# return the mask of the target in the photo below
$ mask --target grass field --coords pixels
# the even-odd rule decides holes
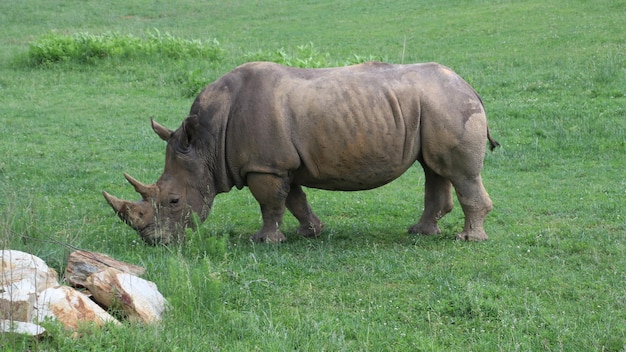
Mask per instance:
[[[155,282],[171,305],[164,322],[155,326],[128,325],[98,329],[84,328],[79,339],[48,322],[49,336],[39,341],[5,334],[0,337],[1,350],[122,351],[626,351],[626,31],[626,1],[481,1],[216,1],[21,1],[0,1],[0,231],[2,248],[31,251],[62,274],[68,254],[75,248],[101,252],[147,268],[146,278]],[[424,178],[418,164],[395,182],[373,191],[349,193],[308,190],[312,205],[327,226],[322,237],[313,241],[296,236],[296,220],[287,215],[283,229],[289,240],[281,245],[256,245],[247,239],[261,225],[259,207],[246,189],[218,196],[207,222],[183,246],[149,247],[128,227],[118,220],[100,194],[103,189],[129,200],[137,197],[121,175],[125,171],[145,182],[154,182],[163,170],[164,144],[149,128],[149,116],[172,129],[179,126],[199,89],[244,61],[267,59],[302,66],[342,65],[371,58],[397,63],[436,61],[451,67],[473,85],[485,102],[492,134],[503,146],[486,156],[483,179],[495,205],[484,226],[491,239],[483,243],[464,243],[452,240],[464,223],[459,205],[441,221],[442,235],[426,237],[405,234],[421,212]],[[35,60],[60,53],[59,60]]]

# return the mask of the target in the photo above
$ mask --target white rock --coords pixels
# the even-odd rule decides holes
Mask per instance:
[[[167,302],[159,291],[154,283],[130,274],[122,272],[114,268],[108,268],[91,275],[87,278],[85,286],[89,289],[95,300],[106,307],[117,306],[121,306],[128,317],[129,321],[136,321],[150,323],[160,321],[165,310]]]
[[[34,336],[39,336],[45,333],[47,331],[39,325],[32,323],[0,319],[0,332],[4,333],[8,333],[23,334]]]
[[[51,286],[59,286],[57,272],[47,266],[43,260],[31,254],[14,250],[2,250],[0,253],[0,319],[7,319],[13,321],[29,322],[33,320],[33,310],[37,293],[42,291]]]

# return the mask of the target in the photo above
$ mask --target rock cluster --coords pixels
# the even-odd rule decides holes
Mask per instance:
[[[100,253],[81,251],[76,251],[70,254],[64,277],[71,286],[60,285],[57,273],[46,265],[43,260],[31,254],[13,250],[1,250],[0,255],[0,331],[36,335],[41,335],[46,331],[37,323],[49,318],[55,319],[67,328],[76,330],[80,324],[91,323],[102,325],[107,323],[120,324],[120,322],[105,309],[118,309],[116,316],[123,316],[133,322],[151,323],[158,322],[165,310],[167,302],[158,290],[155,284],[139,277],[145,270],[140,267],[119,261]]]

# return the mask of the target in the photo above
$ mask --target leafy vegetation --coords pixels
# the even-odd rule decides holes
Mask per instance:
[[[623,169],[626,152],[626,44],[622,29],[624,1],[569,2],[560,0],[488,1],[284,2],[280,1],[209,3],[187,0],[149,5],[132,0],[65,2],[0,2],[0,116],[0,231],[2,247],[29,251],[43,258],[61,274],[70,251],[76,248],[102,252],[147,268],[147,279],[154,281],[171,304],[165,320],[157,326],[85,327],[79,338],[48,322],[49,336],[43,340],[1,335],[1,350],[253,351],[258,350],[344,351],[393,350],[626,351],[626,180]],[[491,239],[485,243],[463,243],[452,240],[464,223],[459,205],[441,221],[441,236],[408,236],[405,231],[421,211],[423,175],[418,165],[394,183],[372,191],[349,193],[308,190],[309,200],[327,226],[321,239],[309,240],[296,236],[297,221],[286,215],[284,227],[288,242],[274,247],[250,243],[248,237],[261,223],[257,204],[247,190],[218,196],[208,221],[189,233],[186,246],[149,247],[115,217],[100,195],[102,189],[127,199],[137,197],[121,175],[126,171],[147,182],[157,179],[163,167],[163,144],[148,127],[150,115],[169,128],[178,127],[199,89],[244,61],[269,60],[300,67],[325,67],[359,62],[371,59],[398,63],[436,61],[453,68],[476,88],[486,104],[491,131],[503,146],[486,157],[483,179],[496,207],[484,224]]]
[[[244,54],[245,61],[269,61],[293,67],[308,68],[318,68],[348,65],[362,63],[368,61],[384,61],[384,58],[371,55],[367,56],[362,56],[354,54],[346,59],[339,61],[333,61],[329,52],[322,53],[311,43],[296,46],[295,51],[289,51],[284,48],[276,50],[260,50],[253,53]]]
[[[60,62],[72,61],[79,63],[91,63],[106,58],[131,59],[151,57],[155,59],[185,59],[189,58],[205,60],[219,60],[224,53],[216,39],[206,42],[198,40],[190,40],[174,37],[168,33],[162,34],[156,29],[148,33],[147,38],[140,38],[135,36],[109,32],[104,34],[96,35],[84,32],[67,35],[55,33],[48,33],[43,35],[31,44],[27,56],[30,65],[47,65]]]

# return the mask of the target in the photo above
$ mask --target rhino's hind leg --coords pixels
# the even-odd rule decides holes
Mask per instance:
[[[437,223],[441,218],[452,210],[454,205],[452,197],[451,182],[436,173],[429,167],[425,163],[421,162],[425,176],[425,187],[424,210],[418,223],[409,228],[409,233],[431,235],[441,233]]]
[[[278,243],[287,239],[280,230],[285,209],[285,203],[289,189],[289,185],[286,179],[270,174],[253,173],[247,176],[247,183],[248,187],[260,206],[262,214],[263,224],[262,229],[251,237],[255,242]]]
[[[453,182],[457,195],[465,216],[465,222],[463,231],[456,236],[459,240],[480,241],[487,240],[487,235],[483,227],[483,223],[486,216],[492,209],[492,202],[482,183],[481,176],[471,179],[462,179]]]
[[[304,237],[318,237],[321,233],[324,225],[313,212],[311,207],[308,202],[305,194],[300,185],[294,184],[291,187],[286,200],[286,205],[290,212],[296,217],[300,224],[297,233]]]

